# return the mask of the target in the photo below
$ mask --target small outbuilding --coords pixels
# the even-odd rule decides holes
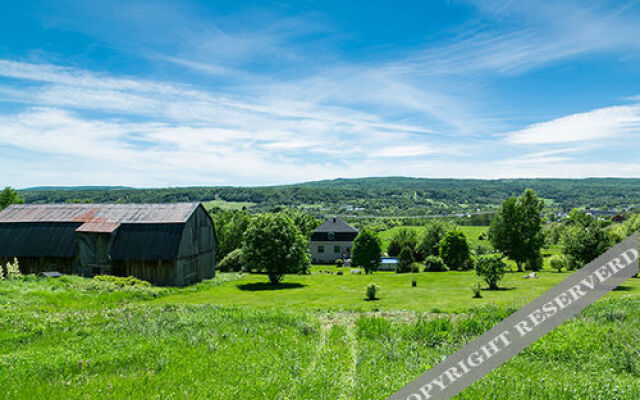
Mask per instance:
[[[347,260],[351,258],[351,249],[354,241],[359,231],[355,228],[342,220],[334,217],[322,224],[312,232],[309,251],[312,257],[313,263],[332,263],[339,259]]]
[[[216,239],[212,219],[200,203],[167,203],[163,204],[75,204],[11,205],[0,212],[0,264],[17,258],[22,272],[26,274],[50,271],[87,276],[106,274],[121,276],[133,276],[157,285],[183,286],[214,277]]]

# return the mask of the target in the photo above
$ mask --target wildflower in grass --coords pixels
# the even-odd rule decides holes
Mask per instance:
[[[19,264],[17,258],[13,258],[13,263],[9,262],[6,265],[7,273],[6,277],[8,278],[6,279],[15,279],[21,277],[22,275],[19,268]]]

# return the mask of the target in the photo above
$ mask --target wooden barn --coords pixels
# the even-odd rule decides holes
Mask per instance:
[[[216,241],[213,222],[201,203],[168,203],[164,204],[76,204],[12,205],[0,212],[0,262],[4,264],[15,257],[19,260],[21,271],[26,274],[53,271],[90,276],[98,274],[110,274],[118,276],[133,276],[158,285],[183,286],[213,277],[215,273],[215,253]]]

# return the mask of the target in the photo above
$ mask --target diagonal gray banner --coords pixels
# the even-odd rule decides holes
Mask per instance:
[[[486,332],[391,396],[386,400],[446,400],[452,397],[516,355],[532,343],[624,282],[638,273],[638,253],[639,235],[637,232],[620,243],[527,305]]]

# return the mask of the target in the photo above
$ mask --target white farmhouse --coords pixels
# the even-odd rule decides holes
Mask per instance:
[[[314,263],[332,263],[339,259],[350,259],[353,242],[358,233],[358,229],[337,218],[334,217],[321,225],[312,232],[309,250]]]

